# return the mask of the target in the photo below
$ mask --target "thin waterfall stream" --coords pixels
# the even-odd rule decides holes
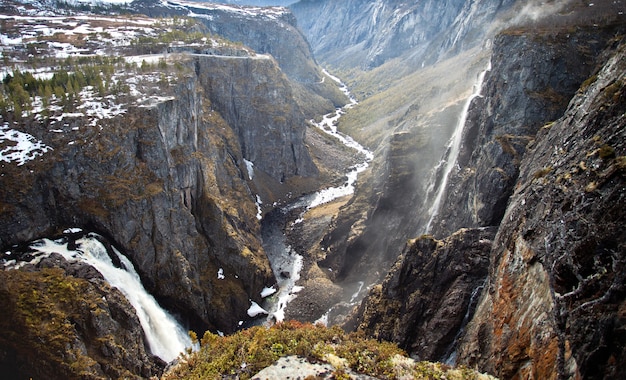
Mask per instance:
[[[463,108],[453,133],[450,139],[442,160],[443,166],[443,172],[440,183],[436,190],[435,196],[432,202],[428,213],[430,217],[424,229],[426,233],[430,232],[431,226],[441,207],[441,203],[445,192],[449,177],[457,161],[460,150],[464,128],[467,118],[469,109],[472,102],[475,98],[480,97],[485,76],[487,72],[491,70],[491,63],[489,62],[487,68],[480,73],[473,86],[473,91],[464,104]],[[435,172],[440,171],[440,166],[436,166]]]

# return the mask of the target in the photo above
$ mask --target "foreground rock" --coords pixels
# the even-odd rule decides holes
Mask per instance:
[[[404,253],[398,260],[382,284],[375,287],[363,301],[357,314],[358,318],[350,323],[356,328],[363,331],[368,335],[380,339],[398,342],[399,346],[423,360],[445,359],[452,354],[451,350],[458,333],[465,325],[482,287],[486,275],[492,241],[495,234],[495,228],[462,230],[442,241],[438,241],[430,236],[424,236],[408,243]]]
[[[7,379],[30,378],[66,379],[71,378],[117,378],[140,379],[161,375],[166,363],[149,353],[135,310],[118,289],[110,287],[101,275],[92,266],[76,263],[68,263],[60,255],[54,254],[35,265],[28,265],[21,270],[0,270],[0,306],[2,313],[0,320],[0,371]]]

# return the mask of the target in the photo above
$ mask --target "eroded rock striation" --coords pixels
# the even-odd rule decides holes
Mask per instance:
[[[341,68],[359,67],[365,69],[375,68],[395,58],[404,57],[411,66],[418,67],[426,62],[432,63],[454,50],[458,51],[470,48],[481,40],[477,37],[485,32],[484,23],[492,20],[496,13],[508,7],[514,2],[510,0],[490,1],[423,1],[412,3],[393,0],[389,1],[378,0],[365,3],[353,0],[339,2],[323,0],[310,0],[299,2],[290,6],[297,18],[300,26],[306,35],[317,58],[323,62]]]

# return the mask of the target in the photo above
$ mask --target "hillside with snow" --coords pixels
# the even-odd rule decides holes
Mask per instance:
[[[171,85],[188,71],[182,64],[190,52],[246,56],[255,54],[248,48],[235,46],[222,38],[208,33],[202,25],[188,18],[150,18],[139,16],[102,16],[90,14],[52,15],[27,9],[19,15],[0,14],[0,21],[3,26],[0,36],[1,77],[0,110],[3,119],[0,129],[0,161],[22,163],[40,156],[49,150],[46,144],[24,131],[20,131],[17,124],[44,123],[52,133],[79,134],[78,127],[68,128],[69,120],[81,119],[89,126],[102,126],[102,121],[125,114],[129,106],[148,107],[172,98]],[[38,6],[37,2],[24,2],[24,6]]]

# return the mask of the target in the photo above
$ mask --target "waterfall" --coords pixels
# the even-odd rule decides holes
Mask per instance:
[[[102,237],[93,233],[89,233],[76,241],[76,250],[69,250],[65,239],[56,240],[42,239],[32,243],[31,248],[43,254],[60,253],[67,261],[79,261],[89,264],[99,271],[110,285],[119,289],[135,309],[151,352],[165,361],[170,362],[188,347],[193,345],[186,331],[168,312],[161,308],[153,296],[146,291],[132,263],[114,247],[112,252],[122,268],[115,266],[105,247],[101,242]]]
[[[487,72],[491,70],[491,63],[489,62],[488,67],[480,73],[473,87],[473,92],[466,100],[454,131],[448,143],[444,157],[445,162],[443,168],[443,172],[439,186],[436,191],[436,195],[432,203],[428,213],[430,216],[425,228],[425,232],[430,232],[431,225],[435,218],[439,212],[450,174],[455,166],[461,146],[463,132],[471,102],[477,97],[481,96],[481,92],[484,79]],[[435,176],[441,167],[437,166]]]

